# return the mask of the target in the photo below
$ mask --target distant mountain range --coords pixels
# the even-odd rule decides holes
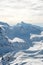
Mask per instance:
[[[21,23],[17,23],[16,25],[13,26],[11,26],[6,23],[0,22],[0,57],[3,57],[4,56],[4,57],[7,57],[7,54],[9,56],[11,55],[12,57],[15,57],[16,56],[16,60],[17,60],[17,56],[15,54],[17,54],[18,55],[18,60],[19,60],[19,56],[20,56],[20,59],[22,57],[22,58],[32,57],[32,58],[42,58],[43,59],[43,56],[42,56],[43,55],[43,27],[39,27],[40,26],[32,25],[32,24],[27,24],[27,23],[21,22]],[[14,59],[11,62],[14,61],[15,62],[15,64],[12,65],[28,65],[28,61],[27,64],[25,63],[23,64],[22,62],[21,64],[18,63],[18,64],[16,64],[16,61]],[[40,54],[42,57],[38,57]],[[24,55],[26,56],[24,57]],[[12,53],[12,54],[11,54]],[[19,54],[19,55],[18,54]],[[6,55],[6,56],[5,55]],[[21,56],[20,55],[21,55]],[[22,56],[23,56],[23,57]],[[10,59],[11,60],[11,59]],[[10,62],[10,61],[9,61]],[[5,65],[6,65],[6,64]]]

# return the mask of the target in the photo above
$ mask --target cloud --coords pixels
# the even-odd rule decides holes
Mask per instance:
[[[35,0],[37,1],[33,0],[32,1],[31,7],[32,5],[31,9],[34,11],[34,15],[42,16],[43,14],[43,1],[41,0]]]
[[[21,20],[27,21],[32,20],[32,22],[36,21],[34,20],[39,21],[39,17],[41,22],[42,20],[43,22],[43,0],[0,0],[0,20],[6,17],[9,19],[13,19],[12,21],[17,19],[17,21],[21,19]],[[12,20],[8,20],[10,21]],[[14,19],[14,18],[15,18],[16,19]],[[25,20],[25,19],[26,19],[27,20]]]

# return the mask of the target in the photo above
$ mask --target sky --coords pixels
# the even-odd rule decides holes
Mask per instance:
[[[0,21],[6,22],[12,25],[13,25],[22,21],[27,22],[25,23],[30,23],[40,25],[40,23],[42,27],[43,25],[43,0],[0,0]]]

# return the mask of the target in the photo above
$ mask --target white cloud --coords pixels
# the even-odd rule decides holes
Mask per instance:
[[[6,21],[10,22],[9,23],[13,21],[14,22],[12,23],[16,23],[14,21],[22,21],[20,20],[27,21],[28,22],[29,20],[32,24],[33,22],[34,24],[37,20],[39,24],[39,22],[43,23],[40,21],[43,21],[43,1],[41,0],[0,0],[0,20]],[[7,21],[7,19],[8,19],[8,20]],[[35,22],[34,22],[34,21],[35,21]]]

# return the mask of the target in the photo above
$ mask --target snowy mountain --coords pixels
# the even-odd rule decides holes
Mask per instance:
[[[13,26],[11,26],[6,23],[0,22],[0,65],[43,65],[43,28],[35,25],[29,24],[22,22],[17,24]]]

